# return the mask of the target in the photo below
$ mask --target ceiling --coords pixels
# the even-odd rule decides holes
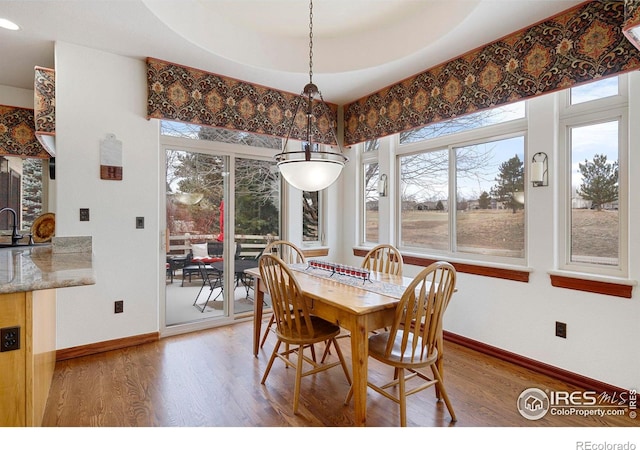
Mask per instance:
[[[287,91],[298,93],[309,80],[309,2],[305,0],[0,0],[0,16],[12,20],[22,28],[18,31],[0,30],[0,85],[33,90],[34,66],[55,68],[54,45],[58,40],[142,60],[148,56]],[[583,0],[316,0],[313,6],[313,80],[328,102],[345,104],[581,3]]]

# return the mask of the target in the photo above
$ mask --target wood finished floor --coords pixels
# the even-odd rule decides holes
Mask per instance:
[[[265,385],[259,384],[275,340],[272,334],[257,358],[253,357],[251,349],[252,322],[244,322],[229,326],[167,338],[154,343],[58,362],[43,422],[46,427],[298,427],[306,426],[348,427],[353,425],[353,404],[344,405],[343,400],[349,388],[340,367],[303,379],[299,415],[292,414],[292,397],[295,372],[277,361]],[[640,420],[623,417],[546,416],[538,421],[527,420],[517,412],[516,399],[524,389],[532,387],[554,390],[582,390],[553,379],[445,341],[445,383],[459,421],[452,424],[443,402],[436,402],[433,387],[408,398],[408,427],[638,427]],[[367,425],[374,427],[399,426],[398,406],[369,389]],[[377,381],[393,372],[370,358],[369,377]],[[350,365],[350,347],[348,339],[340,339],[340,344]]]

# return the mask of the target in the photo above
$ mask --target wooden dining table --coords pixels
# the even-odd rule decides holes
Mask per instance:
[[[364,289],[353,284],[346,284],[336,279],[321,278],[301,271],[295,271],[294,274],[308,303],[310,313],[337,324],[350,331],[351,337],[353,390],[355,426],[366,426],[367,373],[368,369],[368,336],[371,331],[383,328],[392,324],[399,298]],[[255,279],[255,284],[253,350],[254,356],[258,356],[264,305],[265,283],[262,282],[258,267],[244,272]],[[371,272],[370,279],[406,287],[413,279],[400,276],[381,273]],[[361,280],[363,284],[369,281]]]

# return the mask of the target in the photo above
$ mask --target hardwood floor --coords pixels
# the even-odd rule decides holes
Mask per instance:
[[[167,338],[148,344],[57,362],[43,423],[47,427],[298,427],[306,426],[347,427],[353,424],[353,405],[344,405],[343,401],[349,389],[341,369],[337,368],[303,379],[299,415],[292,414],[292,397],[295,372],[277,360],[265,385],[259,384],[275,340],[271,335],[257,359],[252,356],[251,344],[252,322],[244,322],[229,326]],[[640,419],[631,419],[627,413],[621,417],[608,417],[548,414],[540,420],[526,420],[517,410],[516,401],[522,391],[532,387],[555,391],[582,391],[577,388],[512,364],[501,361],[449,342],[445,342],[445,383],[459,421],[452,424],[443,402],[437,402],[432,388],[408,398],[408,427],[636,427],[640,424]],[[396,427],[399,423],[398,406],[369,389],[367,424],[374,427]],[[370,358],[369,377],[377,380],[392,373],[386,368]],[[340,343],[349,364],[351,355],[348,340],[341,338]]]

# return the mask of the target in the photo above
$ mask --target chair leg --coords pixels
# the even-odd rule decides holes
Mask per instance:
[[[401,369],[397,369],[398,373],[399,387],[399,397],[400,413],[400,417],[401,427],[406,427],[406,391],[405,382],[404,369],[400,368]]]
[[[282,343],[279,339],[273,350],[269,361],[262,379],[260,384],[265,384],[267,378],[274,362],[277,355],[277,351],[278,351],[281,344]]]
[[[303,354],[304,348],[303,344],[298,347],[297,363],[296,368],[296,375],[294,391],[294,400],[293,411],[296,415],[298,411],[299,402],[300,388],[302,376],[302,372],[304,361]]]
[[[442,397],[449,412],[453,422],[457,421],[457,419],[454,411],[447,394],[446,391],[441,374],[439,371],[436,363],[431,366],[434,377],[437,381],[436,387],[439,393]]]
[[[344,372],[348,382],[351,386],[352,382],[349,372],[348,367],[345,360],[342,352],[340,348],[335,340],[335,338],[334,338],[330,341],[334,343],[333,344],[336,350],[336,352],[341,363]],[[314,360],[315,362],[315,357]]]
[[[268,336],[269,331],[270,333],[271,328],[275,321],[275,316],[276,315],[272,314],[269,321],[264,333],[260,344],[261,349],[264,345]]]
[[[325,349],[321,359],[321,363],[324,363],[327,357],[330,353],[330,348],[332,341],[330,340],[325,342]]]

